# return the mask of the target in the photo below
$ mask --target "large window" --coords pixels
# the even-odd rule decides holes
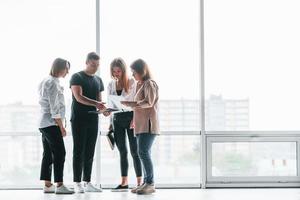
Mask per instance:
[[[205,0],[204,15],[205,25],[204,29],[205,37],[205,80],[208,115],[206,123],[207,130],[217,131],[248,130],[299,130],[300,96],[299,89],[300,81],[298,77],[300,61],[299,59],[300,29],[297,25],[299,17],[300,2],[296,0],[254,0],[250,1],[242,0]]]
[[[159,84],[160,103],[159,101],[160,123],[162,134],[157,140],[153,147],[154,161],[157,167],[157,184],[200,184],[200,117],[199,64],[199,1],[195,0],[190,1],[176,0],[130,0],[126,1],[120,0],[100,0],[100,53],[102,58],[101,69],[101,76],[106,84],[111,80],[109,69],[110,62],[117,57],[122,57],[129,66],[135,59],[142,58],[147,62],[155,80]],[[103,145],[102,157],[111,161],[103,161],[102,175],[105,176],[105,182],[112,183],[117,181],[119,174],[119,167],[118,154],[113,158]],[[102,130],[107,131],[108,119],[102,116]],[[114,173],[110,172],[114,164]],[[132,168],[130,173],[134,175]]]
[[[0,100],[0,187],[35,187],[39,185],[39,171],[42,152],[41,138],[37,128],[38,115],[39,111],[37,89],[38,84],[48,73],[53,60],[57,57],[65,58],[71,62],[71,70],[66,79],[60,80],[65,89],[68,119],[70,114],[71,94],[68,83],[71,75],[85,67],[85,55],[99,47],[101,57],[99,74],[103,80],[106,88],[111,79],[109,69],[110,62],[117,57],[122,57],[129,66],[135,59],[142,58],[148,63],[154,79],[159,85],[160,101],[159,110],[160,114],[161,136],[157,137],[152,152],[156,169],[157,186],[200,186],[201,180],[203,185],[215,187],[232,186],[300,186],[300,145],[298,116],[300,112],[298,88],[299,61],[300,31],[298,24],[300,4],[297,0],[255,0],[251,1],[241,0],[75,0],[1,0],[0,4],[1,44],[0,48],[1,62],[0,89],[2,93]],[[106,187],[114,186],[120,178],[118,150],[111,151],[105,137],[109,124],[109,118],[101,116],[99,137],[97,143],[92,179]],[[72,141],[70,127],[68,125],[68,136],[65,140],[67,152],[65,171],[65,179],[67,184],[72,182]],[[135,183],[130,153],[130,183]],[[200,109],[200,100],[204,96],[204,110]],[[205,126],[201,126],[201,116],[205,117]],[[199,41],[204,33],[204,44]],[[200,176],[200,163],[204,167]],[[200,86],[204,86],[205,91],[200,91]],[[107,96],[105,91],[103,95],[105,100]],[[205,73],[200,76],[202,69]]]
[[[5,0],[0,2],[0,13],[1,35],[0,39],[1,69],[0,88],[1,86],[0,111],[0,174],[1,180],[0,187],[28,187],[40,185],[39,178],[42,150],[42,142],[37,128],[39,113],[37,87],[39,82],[49,74],[50,68],[53,61],[56,57],[60,57],[65,58],[71,62],[71,68],[70,73],[65,80],[60,80],[65,89],[67,108],[69,113],[71,98],[68,81],[71,74],[82,69],[85,65],[85,57],[87,52],[95,50],[96,45],[95,28],[95,0],[79,0],[75,1],[71,0],[43,0],[45,1],[33,0],[24,1],[20,0]],[[72,182],[72,137],[67,137],[65,141],[67,152],[65,171],[65,179],[67,183]],[[72,132],[68,131],[68,135],[70,136]]]
[[[39,185],[40,164],[43,150],[40,135],[37,128],[39,113],[37,87],[39,82],[48,75],[53,60],[57,57],[65,58],[71,62],[70,75],[60,81],[64,87],[67,106],[67,118],[70,114],[71,93],[69,87],[69,79],[73,73],[85,68],[85,57],[88,52],[96,50],[96,10],[100,11],[100,68],[99,73],[103,80],[106,88],[110,79],[109,65],[113,58],[122,56],[128,65],[138,58],[144,59],[149,65],[153,75],[160,88],[160,116],[162,136],[158,137],[153,148],[153,156],[156,167],[156,179],[158,185],[200,185],[200,149],[199,62],[199,1],[167,0],[162,1],[138,0],[101,0],[99,8],[96,8],[96,0],[47,0],[43,1],[33,0],[26,1],[16,0],[5,0],[0,2],[0,13],[1,35],[0,39],[1,69],[0,85],[2,94],[0,101],[0,170],[1,182],[0,187],[35,187]],[[100,127],[101,135],[98,140],[93,171],[93,180],[105,187],[117,184],[120,178],[119,157],[117,150],[111,151],[107,143],[105,136],[109,123],[109,118],[101,117]],[[67,184],[72,183],[72,138],[69,124],[68,126],[68,137],[64,139],[67,152],[65,168],[65,180]],[[131,183],[135,183],[134,171],[131,164],[130,173]],[[103,99],[107,99],[105,90]]]
[[[300,30],[299,26],[295,26],[299,17],[300,1],[290,0],[285,1],[259,0],[248,1],[244,0],[205,0],[204,4],[205,66],[205,121],[207,137],[207,181],[210,186],[226,187],[226,185],[237,186],[282,186],[286,185],[299,186],[299,135],[300,124],[297,119],[300,112],[298,86],[300,82],[298,76],[300,62],[298,58],[300,41],[299,36]]]

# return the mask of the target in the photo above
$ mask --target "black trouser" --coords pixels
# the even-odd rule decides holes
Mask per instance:
[[[49,126],[51,127],[41,128],[39,129],[42,134],[43,150],[44,150],[43,155],[42,161],[41,168],[40,180],[51,181],[52,163],[54,167],[54,181],[57,182],[63,182],[63,173],[65,158],[66,153],[63,139],[61,133],[61,132],[58,126]]]
[[[121,176],[124,177],[128,176],[128,161],[127,154],[128,154],[126,142],[126,132],[129,142],[130,150],[133,160],[136,177],[141,177],[142,175],[141,161],[140,160],[137,149],[137,141],[134,135],[133,130],[134,129],[130,129],[130,123],[133,117],[133,112],[121,112],[119,113],[115,113],[114,116],[113,120],[114,136],[117,147],[119,151],[120,156]]]
[[[97,139],[98,129],[98,121],[95,121],[87,123],[82,123],[74,121],[72,121],[71,124],[72,128],[73,142],[73,181],[76,182],[81,182],[82,178],[82,171],[83,173],[83,181],[90,182],[94,155],[95,147]]]

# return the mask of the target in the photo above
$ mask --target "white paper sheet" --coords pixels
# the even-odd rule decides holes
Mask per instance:
[[[120,103],[122,102],[120,101],[124,101],[126,99],[123,96],[111,95],[108,96],[109,103],[112,108],[116,108],[122,110],[127,110],[125,111],[132,110],[132,108],[124,105]]]

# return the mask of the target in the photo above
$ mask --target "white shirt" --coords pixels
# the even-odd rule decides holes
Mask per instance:
[[[39,103],[41,107],[40,114],[39,128],[43,128],[55,125],[57,125],[54,119],[58,119],[59,118],[64,119],[65,117],[65,103],[63,91],[63,87],[59,84],[59,79],[55,77],[51,76],[49,76],[43,80],[39,85],[38,89],[39,97]]]
[[[125,99],[125,100],[129,101],[133,101],[135,93],[136,86],[136,82],[133,78],[129,78],[129,89],[127,94],[124,89],[124,87],[121,94],[121,97],[122,95]],[[117,95],[116,86],[116,80],[112,80],[108,85],[107,92],[108,90],[108,96],[111,95]]]
[[[136,87],[136,82],[133,78],[129,78],[129,89],[127,93],[125,91],[123,87],[122,92],[120,96],[121,96],[127,101],[133,101],[134,99]],[[113,108],[117,108],[111,101],[109,98],[110,95],[116,95],[117,97],[116,84],[116,80],[112,80],[108,85],[107,89],[108,95],[108,107]],[[129,108],[128,110],[116,111],[111,114],[125,111],[131,111],[133,110]],[[112,121],[112,116],[111,119]]]

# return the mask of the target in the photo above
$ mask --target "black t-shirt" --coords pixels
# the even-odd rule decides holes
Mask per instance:
[[[121,96],[123,90],[116,90],[118,96]]]
[[[104,90],[104,86],[102,80],[99,76],[95,75],[91,76],[86,74],[83,70],[72,75],[70,82],[70,86],[75,85],[81,86],[83,96],[94,100],[98,100],[97,99],[99,92],[105,91]],[[75,99],[74,95],[72,95],[71,119],[71,121],[78,120],[79,122],[98,121],[98,115],[96,114],[90,114],[87,112],[91,111],[95,111],[96,107],[92,106],[88,106],[80,103]]]

